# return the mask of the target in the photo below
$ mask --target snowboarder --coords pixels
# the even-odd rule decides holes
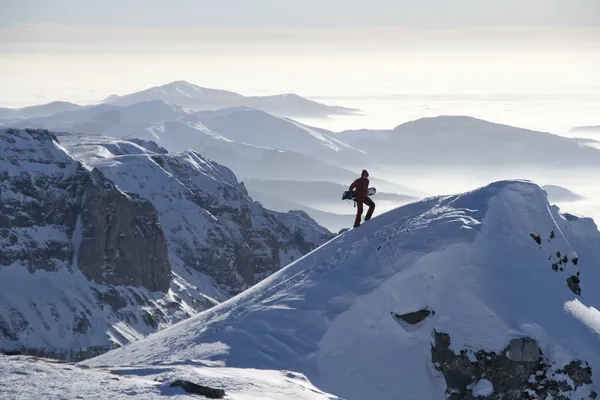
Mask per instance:
[[[369,182],[368,175],[369,177],[368,171],[362,169],[361,177],[357,179],[350,185],[349,190],[350,191],[356,190],[357,216],[353,227],[356,228],[360,225],[363,212],[363,203],[369,206],[367,213],[364,220],[367,221],[371,218],[375,208],[375,204],[368,196],[368,188]]]

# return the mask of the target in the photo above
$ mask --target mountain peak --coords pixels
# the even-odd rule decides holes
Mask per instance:
[[[594,268],[600,261],[600,256],[589,250],[600,245],[600,233],[575,221],[569,221],[548,205],[546,194],[539,186],[527,181],[500,181],[466,193],[425,199],[382,214],[358,228],[342,234],[231,300],[151,337],[88,361],[89,365],[172,363],[190,359],[206,359],[233,367],[291,369],[304,374],[320,389],[348,399],[395,399],[399,393],[406,393],[408,397],[429,400],[443,399],[445,389],[463,391],[470,382],[486,378],[486,371],[471,371],[464,384],[450,379],[460,373],[451,361],[452,357],[468,357],[467,364],[479,354],[500,354],[516,340],[539,342],[546,358],[530,365],[543,366],[544,371],[557,370],[581,357],[594,370],[600,368],[600,357],[587,351],[597,345],[597,334],[580,301],[596,303],[600,298],[596,290],[600,275]],[[444,335],[448,348],[440,350],[432,344],[432,338]],[[523,381],[515,383],[522,391],[528,389],[528,373]],[[403,315],[420,316],[420,320],[408,323],[401,319]],[[567,332],[579,332],[576,343]],[[436,366],[430,360],[442,357]],[[497,386],[497,394],[507,390]]]

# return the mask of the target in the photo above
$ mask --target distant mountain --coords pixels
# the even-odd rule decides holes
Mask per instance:
[[[541,188],[547,192],[549,201],[554,202],[569,202],[582,200],[586,198],[570,190],[560,186],[552,185],[545,185]]]
[[[122,96],[113,95],[105,99],[105,103],[120,105],[130,105],[138,102],[160,100],[175,104],[195,110],[214,110],[233,107],[247,107],[261,110],[281,116],[292,117],[326,117],[330,115],[342,115],[355,113],[360,110],[336,106],[331,106],[319,103],[306,99],[294,94],[288,94],[269,96],[252,96],[248,97],[232,92],[221,90],[203,88],[185,81],[175,81],[170,83]]]
[[[76,110],[82,108],[82,106],[68,102],[58,101],[50,103],[15,109],[5,108],[0,108],[0,119],[17,119],[32,118],[48,116],[61,112]]]
[[[402,165],[422,166],[463,165],[476,166],[523,165],[545,167],[588,166],[600,167],[600,151],[587,146],[582,146],[571,139],[549,133],[534,131],[490,122],[475,118],[463,116],[440,116],[431,118],[423,118],[400,125],[392,130],[368,131],[345,131],[338,134],[339,139],[376,157],[379,163]]]
[[[428,198],[377,216],[363,226],[342,234],[233,299],[149,337],[83,362],[89,367],[135,368],[178,365],[183,359],[252,370],[293,370],[303,374],[319,389],[348,400],[533,399],[592,399],[597,397],[596,376],[600,370],[599,325],[600,291],[600,233],[592,219],[565,215],[548,203],[546,192],[529,181],[500,181],[460,194]]]
[[[85,358],[138,339],[213,306],[246,289],[325,242],[333,235],[301,211],[282,213],[267,210],[249,197],[245,188],[230,170],[191,151],[170,154],[152,142],[141,140],[128,141],[94,135],[54,134],[44,130],[0,130],[0,290],[0,351],[18,351],[51,357],[71,359]]]
[[[593,126],[582,126],[573,128],[569,130],[569,132],[574,133],[600,133],[600,125],[597,125]]]
[[[82,108],[75,111],[61,112],[50,116],[34,118],[7,123],[7,126],[22,128],[37,128],[65,132],[107,135],[120,138],[141,138],[153,141],[170,151],[182,151],[196,148],[206,141],[215,137],[268,148],[293,151],[310,155],[316,158],[335,161],[340,164],[359,161],[366,159],[367,154],[339,140],[333,132],[318,131],[289,119],[275,116],[259,110],[242,107],[211,111],[194,112],[188,109],[159,100],[141,102],[126,106],[120,106],[104,104]]]

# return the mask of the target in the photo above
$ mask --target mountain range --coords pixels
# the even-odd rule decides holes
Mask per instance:
[[[231,170],[192,151],[170,153],[151,142],[140,140],[128,141],[107,137],[70,134],[56,134],[43,130],[2,129],[0,133],[0,183],[0,349],[70,359],[81,359],[133,341],[215,305],[243,291],[334,236],[301,211],[281,213],[268,210],[253,200]]]
[[[240,107],[250,108],[264,111],[279,116],[296,118],[300,117],[325,118],[336,115],[351,115],[360,112],[360,110],[346,107],[327,105],[312,101],[295,94],[284,94],[265,96],[245,96],[229,91],[206,88],[184,81],[180,80],[125,95],[111,95],[99,103],[109,105],[129,106],[139,103],[162,101],[180,106],[192,111],[215,110]],[[14,109],[6,108],[0,108],[0,120],[13,120],[51,116],[56,113],[83,109],[88,107],[62,101],[55,101],[50,103]]]

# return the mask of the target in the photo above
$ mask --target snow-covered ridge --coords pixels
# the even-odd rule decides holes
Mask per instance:
[[[0,169],[1,173],[0,220],[0,349],[19,349],[29,352],[67,358],[89,357],[110,347],[130,342],[212,306],[262,279],[330,238],[331,234],[304,214],[270,212],[252,200],[230,170],[191,152],[170,155],[154,143],[137,140],[133,142],[98,136],[56,135],[42,130],[0,130]]]
[[[320,389],[347,399],[397,399],[400,392],[407,399],[439,400],[453,393],[471,399],[479,391],[518,398],[545,398],[560,395],[570,399],[592,398],[599,388],[591,376],[600,369],[600,318],[599,269],[600,233],[592,220],[563,215],[548,203],[546,192],[530,182],[503,181],[463,194],[425,199],[378,216],[361,227],[341,235],[234,298],[192,318],[138,342],[87,361],[90,366],[111,365],[178,364],[190,360],[208,360],[232,367],[275,369],[292,369],[304,374]]]

